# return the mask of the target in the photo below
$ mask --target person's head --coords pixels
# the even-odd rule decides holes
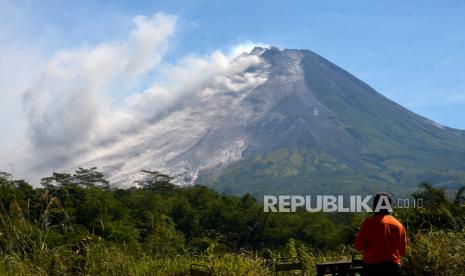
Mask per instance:
[[[392,199],[389,194],[382,192],[377,194],[376,194],[373,200],[373,210],[375,214],[376,215],[381,214],[385,215],[389,215],[392,211]]]

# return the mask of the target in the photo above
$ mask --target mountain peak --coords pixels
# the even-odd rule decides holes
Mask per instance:
[[[268,48],[257,46],[255,46],[251,51],[249,54],[254,55],[260,56],[263,52],[265,52]]]
[[[465,138],[448,128],[440,128],[424,118],[391,101],[348,72],[311,51],[257,46],[247,55],[258,55],[264,62],[229,76],[223,76],[214,85],[225,82],[227,86],[221,86],[220,93],[198,93],[176,109],[154,123],[132,144],[116,145],[111,153],[85,165],[99,166],[118,182],[126,182],[141,169],[160,170],[178,177],[180,183],[203,183],[224,192],[237,193],[251,192],[257,195],[267,192],[280,193],[317,193],[361,191],[369,193],[376,191],[407,191],[420,181],[435,179],[445,184],[458,180],[465,168]]]

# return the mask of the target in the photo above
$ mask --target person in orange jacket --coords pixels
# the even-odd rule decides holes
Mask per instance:
[[[388,275],[393,276],[402,274],[400,263],[400,257],[405,255],[407,246],[407,236],[404,226],[396,219],[389,214],[392,212],[392,199],[387,193],[379,193],[374,197],[373,204],[374,215],[365,219],[362,224],[355,240],[354,247],[357,250],[363,252],[364,271],[361,275],[374,275],[379,276]]]

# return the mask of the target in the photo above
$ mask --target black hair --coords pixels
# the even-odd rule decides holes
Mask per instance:
[[[373,210],[375,213],[376,214],[382,214],[386,215],[390,214],[390,210],[392,210],[392,199],[390,195],[384,192],[379,192],[381,193],[376,194],[373,200]],[[388,198],[389,206],[381,205],[382,208],[379,209],[377,213],[376,211],[376,207],[377,207],[379,202],[382,197]],[[385,208],[389,208],[389,210],[387,209]]]

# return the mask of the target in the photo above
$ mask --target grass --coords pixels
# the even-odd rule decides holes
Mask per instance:
[[[404,268],[410,275],[465,275],[465,229],[459,232],[431,231],[415,235],[413,240],[408,249],[408,254],[404,259]]]
[[[62,208],[59,203],[52,209],[53,198],[45,206],[39,215],[28,219],[29,209],[21,208],[14,197],[10,202],[8,210],[0,203],[0,275],[187,275],[191,264],[202,264],[212,268],[214,275],[271,275],[274,261],[281,257],[298,257],[302,259],[310,275],[315,275],[315,264],[324,262],[351,259],[354,252],[350,245],[342,245],[332,251],[322,252],[306,243],[292,238],[278,250],[263,250],[259,252],[243,250],[231,252],[214,240],[208,241],[207,247],[184,248],[183,251],[160,251],[165,247],[157,245],[155,252],[144,250],[147,241],[137,242],[137,246],[123,240],[115,241],[92,234],[81,226],[69,222],[66,211],[54,213],[57,208]],[[418,212],[401,212],[398,217],[407,226],[422,225],[410,239],[407,256],[403,258],[403,266],[408,275],[465,275],[465,235],[462,205],[446,205],[449,209],[435,207]],[[175,246],[179,240],[161,231],[155,232],[161,243]],[[328,227],[324,227],[325,233],[319,238],[323,240],[320,247],[325,245],[324,239],[329,236]],[[64,219],[50,224],[57,214],[65,213]],[[446,223],[448,231],[432,227]],[[430,194],[441,190],[427,189],[424,195]],[[445,196],[440,193],[438,202],[446,201]],[[292,226],[285,223],[282,229],[286,229]],[[310,226],[305,230],[314,231]],[[431,223],[424,226],[423,221]],[[184,252],[179,254],[171,252]]]
[[[189,254],[167,257],[155,257],[143,255],[138,256],[127,252],[124,247],[108,245],[102,242],[94,242],[78,254],[65,247],[50,248],[37,246],[28,255],[23,252],[1,252],[0,267],[0,274],[5,275],[72,275],[76,274],[89,275],[186,275],[192,263],[203,264],[211,267],[215,275],[266,275],[272,272],[272,258],[267,258],[245,251],[234,253],[215,254],[203,253],[199,255]],[[465,260],[463,256],[465,249],[465,231],[453,233],[439,231],[416,235],[409,248],[408,255],[403,259],[404,269],[411,275],[465,275]],[[310,250],[305,251],[297,250],[297,254],[303,259],[311,276],[315,273],[315,264],[323,262],[339,260],[350,260],[349,250],[342,247],[341,251],[330,254],[315,253]],[[35,241],[30,241],[32,245]]]
[[[57,250],[48,252],[50,254],[43,254],[34,259],[20,259],[15,256],[9,255],[2,255],[0,263],[0,274],[5,275],[72,275],[76,274],[91,275],[185,275],[189,272],[190,265],[194,263],[207,265],[214,271],[215,275],[261,275],[265,274],[269,271],[265,259],[254,255],[248,252],[230,253],[219,255],[211,255],[205,254],[197,256],[193,255],[182,255],[170,257],[135,256],[131,254],[127,254],[122,248],[109,246],[97,245],[89,248],[85,256],[76,255],[71,252]]]

